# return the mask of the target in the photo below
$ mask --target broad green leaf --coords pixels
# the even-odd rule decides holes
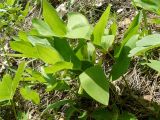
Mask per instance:
[[[118,49],[115,54],[115,57],[118,58],[121,53],[122,50],[124,46],[133,35],[138,34],[139,26],[140,28],[140,23],[142,19],[142,12],[139,12],[134,19],[126,32],[124,36],[124,38],[121,43],[119,48]]]
[[[37,19],[33,19],[32,22],[33,27],[37,30],[40,35],[48,37],[55,36],[55,35],[52,31],[48,24],[41,20]]]
[[[44,41],[40,43],[44,43],[42,44],[35,44],[37,42],[35,38],[32,37],[32,39],[30,38],[35,46],[34,47],[31,43],[23,41],[18,41],[10,42],[10,45],[12,49],[21,53],[22,53],[22,57],[24,54],[24,56],[34,58],[38,58],[42,60],[47,63],[51,64],[55,64],[56,62],[63,61],[63,59],[57,51],[57,50],[52,47],[47,45],[42,45],[45,44],[49,44],[46,39],[38,39]],[[33,41],[34,39],[34,43]]]
[[[54,48],[56,49],[66,62],[70,62],[73,63],[73,69],[80,69],[81,67],[81,63],[79,59],[77,57],[72,49],[69,45],[67,41],[68,40],[56,38],[54,40]]]
[[[151,34],[153,35],[149,35],[143,38],[136,43],[136,46],[140,47],[144,46],[143,47],[153,46],[159,44],[160,44],[160,34]]]
[[[103,36],[101,41],[101,45],[104,50],[104,51],[108,51],[108,50],[112,45],[114,41],[115,36],[113,35],[105,35],[107,36]]]
[[[14,50],[24,54],[25,56],[29,57],[38,58],[37,51],[32,45],[31,43],[24,41],[11,41],[10,44],[11,48]]]
[[[87,39],[89,40],[91,36],[92,32],[92,28],[85,16],[81,15],[83,14],[77,13],[69,13],[68,16],[68,22],[67,26],[68,30],[66,37],[71,38],[82,38]]]
[[[9,100],[13,99],[14,94],[15,94],[16,89],[18,86],[19,82],[21,79],[21,77],[25,67],[25,62],[23,62],[19,64],[18,69],[15,76],[13,80],[12,80],[10,75],[7,74],[5,75],[0,83],[0,102],[7,100]]]
[[[94,45],[92,43],[88,42],[87,43],[87,57],[89,61],[94,61],[95,59],[96,54],[95,56],[96,53],[96,50]]]
[[[90,26],[80,26],[82,27],[78,27],[73,29],[69,31],[68,32],[66,36],[68,38],[76,39],[77,38],[81,38],[85,39],[90,40],[91,35],[92,31],[92,27]]]
[[[25,40],[23,41],[28,41],[26,32],[22,31],[19,31],[18,36],[20,37],[17,39]],[[15,40],[18,41],[20,40]]]
[[[16,73],[12,83],[12,96],[13,96],[16,90],[16,89],[18,86],[21,79],[21,78],[26,66],[26,62],[21,62],[19,65]]]
[[[159,73],[160,73],[160,61],[154,60],[150,60],[149,59],[150,63],[143,63],[149,66],[151,68],[155,70]]]
[[[24,87],[26,88],[21,88],[20,91],[21,94],[24,99],[29,100],[35,103],[35,104],[39,104],[40,102],[39,94],[34,90],[32,90],[28,87]]]
[[[61,70],[68,69],[72,69],[73,68],[73,64],[69,62],[59,62],[55,63],[55,64],[44,68],[45,72],[48,73],[53,73],[57,72]]]
[[[31,28],[31,29],[28,33],[29,35],[36,36],[44,36],[40,34],[36,29],[37,28]]]
[[[81,69],[82,70],[84,71],[85,70],[93,66],[94,66],[94,62],[88,61],[81,61],[82,66]]]
[[[15,0],[6,0],[7,4],[12,6],[15,2]]]
[[[153,35],[149,35],[145,37],[144,37],[136,43],[136,47],[131,50],[129,56],[139,55],[143,54],[147,51],[151,49],[152,49],[156,48],[160,46],[160,34],[151,34]]]
[[[133,1],[135,5],[144,9],[147,10],[154,12],[160,15],[160,3],[159,5],[160,1],[160,0],[133,0]]]
[[[72,101],[67,99],[63,100],[61,100],[56,102],[52,104],[49,104],[45,110],[43,111],[41,115],[42,115],[48,111],[48,110],[53,109],[53,110],[57,109],[66,104],[72,104]]]
[[[111,26],[109,31],[109,35],[113,35],[116,36],[118,28],[118,26],[116,22],[114,22]]]
[[[7,74],[3,77],[3,78],[1,82],[0,83],[0,102],[3,101],[12,99],[11,93],[12,89],[12,83],[11,85],[12,81],[11,76]]]
[[[134,37],[133,35],[124,46],[120,55],[116,60],[116,62],[113,66],[111,73],[111,77],[112,81],[117,79],[127,72],[128,68],[129,67],[131,58],[129,57],[128,56],[128,55],[130,51],[130,50],[134,48],[139,36],[140,35],[134,35]]]
[[[46,38],[42,38],[34,36],[28,36],[28,40],[31,44],[32,43],[33,46],[36,46],[36,44],[41,44],[45,46],[46,45],[50,46],[50,44],[48,40]]]
[[[102,15],[100,19],[94,28],[93,33],[93,43],[97,45],[100,45],[102,37],[104,34],[105,28],[107,24],[109,17],[111,6],[110,4]]]
[[[79,13],[72,13],[74,12],[68,14],[68,21],[67,28],[70,30],[76,28],[76,27],[87,26],[89,25],[89,23],[86,17],[83,15]]]
[[[55,64],[55,63],[63,60],[63,59],[57,51],[57,50],[52,47],[48,46],[40,45],[41,44],[37,45],[36,44],[37,53],[40,59],[47,63],[51,64]]]
[[[140,26],[139,25],[142,20],[142,11],[140,11],[135,17],[130,25],[125,33],[124,37],[125,39],[132,30],[133,32],[133,30],[136,26]],[[125,44],[127,41],[124,41]]]
[[[94,61],[94,58],[95,54],[94,56],[95,52],[95,47],[92,43],[88,42],[82,46],[76,53],[77,57],[82,61]]]
[[[30,81],[34,82],[39,81],[37,82],[43,83],[47,82],[40,72],[37,71],[30,68],[27,68],[26,71],[31,77],[26,77],[25,76],[24,81]]]
[[[108,105],[109,97],[109,81],[107,80],[105,75],[104,72],[101,67],[97,66],[96,66],[89,68],[86,70],[79,76],[82,88],[94,99],[99,102],[105,105]]]
[[[43,15],[45,22],[49,25],[53,32],[56,36],[61,36],[61,37],[66,35],[67,29],[65,24],[60,18],[58,15],[57,11],[53,8],[51,4],[46,1],[48,0],[43,0]]]

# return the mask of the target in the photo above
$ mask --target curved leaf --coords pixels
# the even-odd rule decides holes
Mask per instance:
[[[32,36],[32,40],[31,37],[30,39],[35,46],[34,47],[31,43],[23,41],[18,41],[10,42],[11,47],[12,49],[21,53],[23,53],[21,54],[27,57],[36,58],[38,58],[42,60],[47,63],[51,64],[55,64],[56,62],[63,61],[63,59],[56,49],[48,45],[43,45],[45,44],[49,44],[46,39],[38,39],[43,41],[36,41],[35,37],[33,38]],[[36,44],[37,42],[41,43],[40,42],[44,44]]]
[[[54,73],[64,69],[72,69],[73,68],[73,64],[69,62],[59,62],[55,63],[55,64],[44,68],[44,69],[46,73]]]
[[[76,56],[74,52],[68,43],[69,42],[65,39],[55,38],[54,41],[54,47],[63,58],[66,62],[70,62],[73,63],[73,68],[76,69],[80,69],[81,67],[81,63],[77,56]]]
[[[101,41],[101,45],[104,50],[104,52],[107,51],[108,51],[108,50],[112,45],[114,41],[115,36],[113,35],[105,35],[107,36],[103,36]]]
[[[135,5],[144,9],[147,10],[154,12],[160,15],[160,0],[133,0],[133,1]]]
[[[21,94],[24,99],[29,100],[30,100],[36,104],[39,104],[40,102],[39,94],[35,91],[30,89],[29,87],[24,87],[26,88],[21,88],[20,91]]]
[[[14,78],[12,82],[12,96],[13,96],[16,90],[16,89],[18,86],[21,79],[21,78],[26,66],[26,63],[25,62],[21,62],[18,67],[17,71]]]
[[[7,100],[9,100],[13,99],[13,97],[17,88],[19,84],[19,82],[21,79],[21,77],[26,65],[25,62],[21,62],[18,67],[18,69],[15,76],[13,80],[12,80],[10,75],[6,74],[3,78],[1,82],[0,80],[0,102]]]
[[[28,36],[28,40],[31,44],[32,42],[33,47],[34,46],[37,44],[41,44],[50,46],[50,45],[49,41],[45,38],[42,38],[34,36]]]
[[[133,36],[132,36],[124,46],[119,57],[116,59],[116,62],[113,66],[111,73],[111,79],[114,80],[118,79],[120,77],[127,72],[128,68],[129,67],[131,58],[129,57],[128,56],[129,53],[132,48],[134,48],[139,36],[140,35],[135,35]]]
[[[45,37],[55,36],[55,35],[52,31],[48,24],[41,20],[37,19],[33,19],[32,22],[33,27],[36,28],[36,29],[40,35],[47,36]]]
[[[99,45],[100,45],[102,37],[104,34],[105,28],[107,24],[109,17],[111,6],[110,4],[102,15],[100,19],[94,28],[93,33],[93,38],[94,36],[93,40],[94,38],[93,42],[94,44]]]
[[[92,28],[85,16],[81,15],[83,14],[77,13],[69,13],[68,16],[68,22],[67,26],[68,30],[66,37],[73,38],[79,38],[90,39],[92,32]]]
[[[150,63],[143,63],[149,66],[151,68],[155,70],[159,73],[160,73],[160,61],[154,60],[150,60],[149,59]]]
[[[52,7],[53,6],[46,1],[48,0],[43,0],[43,15],[44,19],[46,22],[51,28],[54,34],[58,36],[62,36],[66,35],[67,29],[65,24],[60,18],[58,15],[57,11]]]
[[[136,47],[131,50],[129,56],[140,55],[151,49],[152,49],[156,48],[160,46],[160,34],[151,34],[153,35],[149,35],[145,37],[144,37],[136,43]]]
[[[12,99],[11,93],[12,89],[12,83],[11,85],[12,81],[11,76],[7,74],[3,77],[2,81],[0,81],[0,102],[3,101]]]
[[[57,50],[52,47],[48,46],[40,45],[41,44],[37,45],[36,44],[37,53],[40,59],[47,63],[52,64],[54,64],[60,61],[63,61],[63,59],[57,51]]]
[[[99,102],[105,105],[108,105],[109,97],[109,81],[107,80],[105,75],[104,72],[101,67],[97,66],[96,66],[89,68],[85,71],[79,76],[82,88],[94,99]]]
[[[65,100],[61,100],[47,106],[47,108],[43,111],[41,115],[42,115],[46,112],[51,109],[57,109],[61,107],[61,106],[69,103],[70,104],[72,104],[72,101],[67,99]]]
[[[121,43],[119,48],[117,50],[115,54],[115,57],[118,58],[121,53],[124,46],[133,35],[138,34],[139,26],[140,28],[140,23],[142,19],[142,12],[140,11],[135,17],[131,24],[125,33],[124,38]]]

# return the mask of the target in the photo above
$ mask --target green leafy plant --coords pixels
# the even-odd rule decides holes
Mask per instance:
[[[25,68],[25,64],[23,61],[19,66],[19,67],[13,80],[12,80],[10,75],[8,74],[5,75],[0,83],[0,93],[1,91],[0,95],[0,99],[1,103],[3,101],[9,100],[8,101],[12,100],[14,95],[16,91],[16,87],[17,88],[19,83],[21,79],[22,74]]]
[[[9,33],[15,32],[16,31],[14,31],[16,27],[20,26],[22,22],[27,15],[30,8],[29,3],[28,1],[28,3],[25,7],[24,10],[18,3],[17,4],[15,0],[7,0],[2,3],[0,3],[0,24],[1,22],[0,27],[0,31],[3,32],[3,35],[8,35],[10,34],[10,36],[13,35]]]
[[[101,103],[100,107],[106,107],[109,103],[109,88],[111,87],[112,81],[116,80],[122,76],[126,73],[129,67],[131,59],[131,56],[128,56],[130,50],[134,48],[139,37],[139,32],[140,24],[142,20],[142,12],[140,11],[136,16],[126,32],[122,41],[119,46],[114,46],[114,40],[116,35],[117,27],[116,23],[114,21],[112,25],[107,25],[108,21],[110,17],[110,13],[111,5],[108,6],[95,26],[93,27],[83,15],[79,13],[69,13],[66,22],[61,19],[56,11],[47,1],[48,0],[43,0],[43,16],[44,20],[35,19],[31,22],[33,22],[33,29],[28,32],[20,31],[18,37],[13,37],[14,41],[11,41],[10,44],[11,48],[20,54],[10,54],[10,56],[14,56],[19,57],[36,59],[40,60],[44,63],[39,71],[38,70],[26,69],[26,76],[24,77],[24,81],[39,82],[46,85],[47,87],[46,91],[59,90],[68,90],[70,89],[68,80],[75,79],[79,84],[79,90],[76,95],[85,97],[89,99],[93,98],[92,99],[100,103]],[[77,112],[82,115],[78,117],[87,119],[88,116],[90,116],[86,111],[81,111],[77,109],[74,103],[70,103],[70,100],[65,100],[49,105],[43,113],[50,109],[54,108],[53,109],[65,104],[69,104],[70,106],[66,113],[67,119],[71,118],[73,113]],[[39,102],[38,94],[34,91],[27,87],[20,90],[23,97],[28,100],[31,100],[36,103],[40,103]],[[102,65],[105,61],[105,56],[109,54],[115,62],[110,73],[105,73]],[[117,112],[117,116],[115,119],[120,119],[121,116],[127,116],[126,119],[134,117],[128,112],[121,115]],[[97,48],[102,54],[102,56],[96,56],[96,52]],[[110,50],[114,50],[114,55],[110,54]],[[98,113],[103,115],[104,110],[102,113]],[[95,117],[91,115],[92,118],[97,118]]]
[[[154,33],[156,34],[152,34],[148,35],[148,34],[144,36],[138,41],[136,42],[136,46],[131,50],[129,55],[130,57],[135,56],[145,56],[145,53],[149,52],[147,51],[152,51],[154,49],[159,48],[160,44],[159,42],[160,40],[159,38],[160,34],[158,33]],[[160,2],[159,0],[151,1],[134,0],[133,0],[134,4],[139,7],[141,7],[146,10],[150,10],[149,11],[157,13],[159,16],[160,14],[160,9],[159,2]],[[144,63],[141,65],[147,65],[153,69],[159,72],[158,65],[159,67],[159,61],[154,60],[150,60],[149,59],[150,63]],[[155,18],[157,19],[154,19],[150,20],[151,22],[152,23],[160,24],[158,23],[159,19]],[[145,19],[145,24],[149,24],[147,22],[147,19]],[[145,13],[145,17],[147,16]],[[148,27],[147,25],[146,27]]]
[[[154,12],[160,15],[160,3],[159,5],[160,1],[160,0],[131,0],[134,2],[132,3],[139,7],[144,8],[142,9],[148,10],[152,12]]]
[[[12,36],[16,34],[22,27],[21,27],[23,22],[29,11],[31,7],[28,1],[27,5],[23,8],[19,2],[15,0],[5,0],[1,2],[0,3],[0,46],[2,49],[1,54],[4,54],[4,58],[3,56],[2,59],[3,61],[7,61],[7,64],[8,68],[3,72],[8,72],[12,65],[11,64],[9,57],[5,55],[8,51],[7,50],[9,49],[7,43],[11,37]],[[2,64],[3,66],[3,63]]]

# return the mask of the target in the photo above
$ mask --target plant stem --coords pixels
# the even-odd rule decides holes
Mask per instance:
[[[17,115],[16,111],[15,104],[12,99],[11,102],[11,103],[14,114],[16,120],[17,120]]]
[[[148,29],[147,18],[146,11],[145,10],[141,11],[143,12],[144,22],[144,24],[145,34],[149,35],[148,34]]]

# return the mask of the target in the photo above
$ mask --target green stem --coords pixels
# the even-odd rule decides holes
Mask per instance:
[[[15,104],[12,99],[11,102],[11,103],[14,114],[15,118],[15,120],[17,120],[17,115],[16,111]]]
[[[144,33],[148,34],[148,28],[147,19],[147,15],[145,10],[141,11],[143,12],[144,22],[144,29],[147,31]]]

